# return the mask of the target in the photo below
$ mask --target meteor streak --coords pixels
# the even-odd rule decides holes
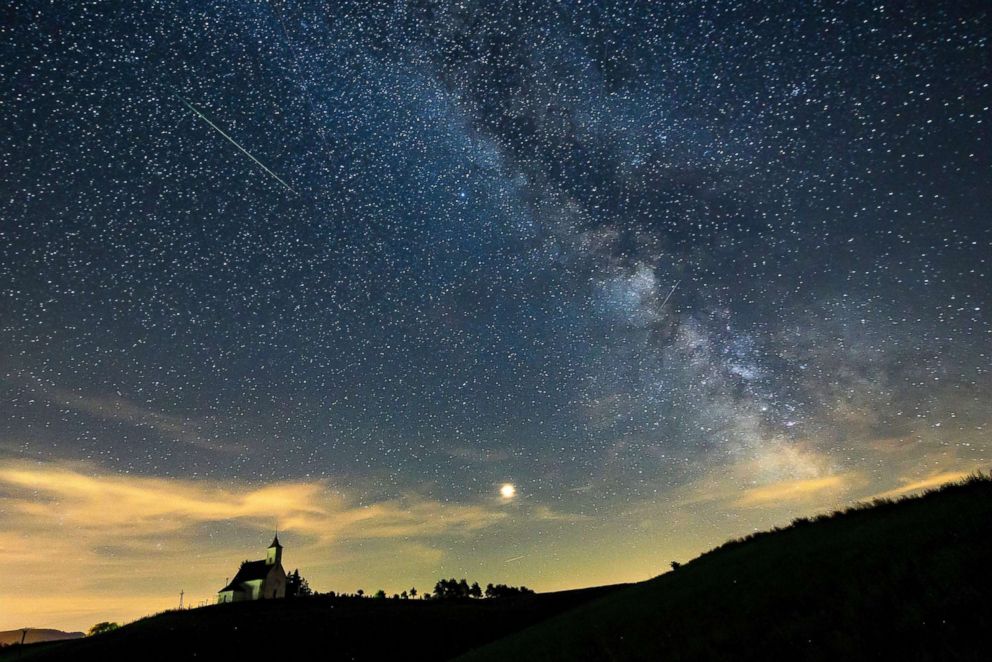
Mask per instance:
[[[677,288],[681,281],[679,279],[674,285],[659,307],[659,311],[662,307],[663,308]]]
[[[257,159],[229,135],[197,109],[188,101],[184,97],[179,97],[182,102],[193,112],[207,123],[227,140],[253,161],[288,190],[294,194],[297,192],[291,187],[281,178]]]

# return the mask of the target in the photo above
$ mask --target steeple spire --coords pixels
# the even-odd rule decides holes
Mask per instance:
[[[266,559],[266,565],[272,565],[281,564],[281,558],[283,546],[280,543],[278,537],[278,532],[276,531],[274,538],[267,550]]]

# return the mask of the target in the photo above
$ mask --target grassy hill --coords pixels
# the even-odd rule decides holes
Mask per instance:
[[[978,478],[916,498],[857,507],[725,544],[670,573],[640,584],[491,600],[459,601],[413,601],[323,597],[307,599],[229,604],[152,616],[107,634],[76,641],[38,644],[0,654],[0,660],[182,660],[214,657],[219,659],[434,660],[458,659],[464,662],[546,660],[882,660],[988,660],[992,611],[992,479]]]
[[[915,498],[858,507],[809,521],[803,518],[787,529],[760,534],[716,548],[675,571],[615,593],[458,658],[462,662],[550,660],[777,660],[992,660],[992,479],[980,477]]]
[[[408,660],[444,660],[618,589],[612,586],[491,600],[452,600],[436,601],[321,597],[218,605],[183,611],[171,611],[145,618],[108,633],[76,641],[34,645],[0,651],[0,660],[33,660],[170,661],[195,659]]]

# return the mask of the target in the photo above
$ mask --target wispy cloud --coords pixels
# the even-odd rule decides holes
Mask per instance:
[[[235,438],[232,434],[232,422],[218,416],[194,416],[161,410],[148,403],[136,402],[119,393],[80,393],[43,380],[31,374],[15,371],[10,374],[0,376],[2,380],[25,390],[32,399],[44,400],[62,409],[75,412],[106,423],[127,425],[142,430],[150,431],[163,438],[205,450],[229,454],[248,451],[245,440]]]
[[[725,509],[791,507],[796,505],[817,506],[826,499],[832,503],[866,481],[860,472],[837,465],[834,458],[807,443],[771,439],[726,464],[713,467],[696,480],[672,492],[672,498],[681,507],[692,507],[706,504]]]
[[[592,519],[590,516],[577,513],[561,512],[544,505],[538,505],[533,507],[530,514],[533,520],[545,522],[575,522],[588,521]]]
[[[65,390],[41,390],[43,397],[56,404],[105,421],[125,423],[133,426],[152,430],[166,438],[207,450],[226,453],[242,452],[246,450],[244,442],[232,439],[221,433],[219,420],[196,418],[163,412],[139,405],[120,396],[85,396]]]
[[[945,471],[920,479],[903,479],[903,484],[889,490],[877,494],[872,498],[891,498],[901,496],[915,492],[938,487],[947,483],[961,480],[973,473],[969,471]]]
[[[102,536],[137,538],[175,532],[201,524],[233,521],[264,530],[279,529],[298,532],[312,539],[415,537],[478,529],[496,523],[507,516],[505,512],[483,505],[449,504],[412,495],[370,504],[357,504],[324,481],[272,483],[237,491],[217,481],[193,481],[155,477],[141,477],[99,472],[81,465],[53,465],[10,462],[0,464],[0,489],[4,491],[5,518],[16,517],[33,529],[53,524],[83,532],[97,532]]]
[[[507,449],[489,449],[464,446],[452,446],[444,449],[444,453],[451,457],[478,464],[499,462],[504,461],[512,457],[513,453]]]
[[[818,478],[783,481],[769,484],[743,491],[733,504],[739,507],[749,507],[775,505],[822,498],[826,495],[844,492],[850,485],[849,477],[841,475],[834,475]]]

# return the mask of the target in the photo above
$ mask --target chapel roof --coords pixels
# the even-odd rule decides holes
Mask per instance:
[[[241,584],[248,581],[265,579],[273,566],[267,565],[265,559],[253,561],[244,561],[235,576],[228,585],[217,592],[242,590]]]

